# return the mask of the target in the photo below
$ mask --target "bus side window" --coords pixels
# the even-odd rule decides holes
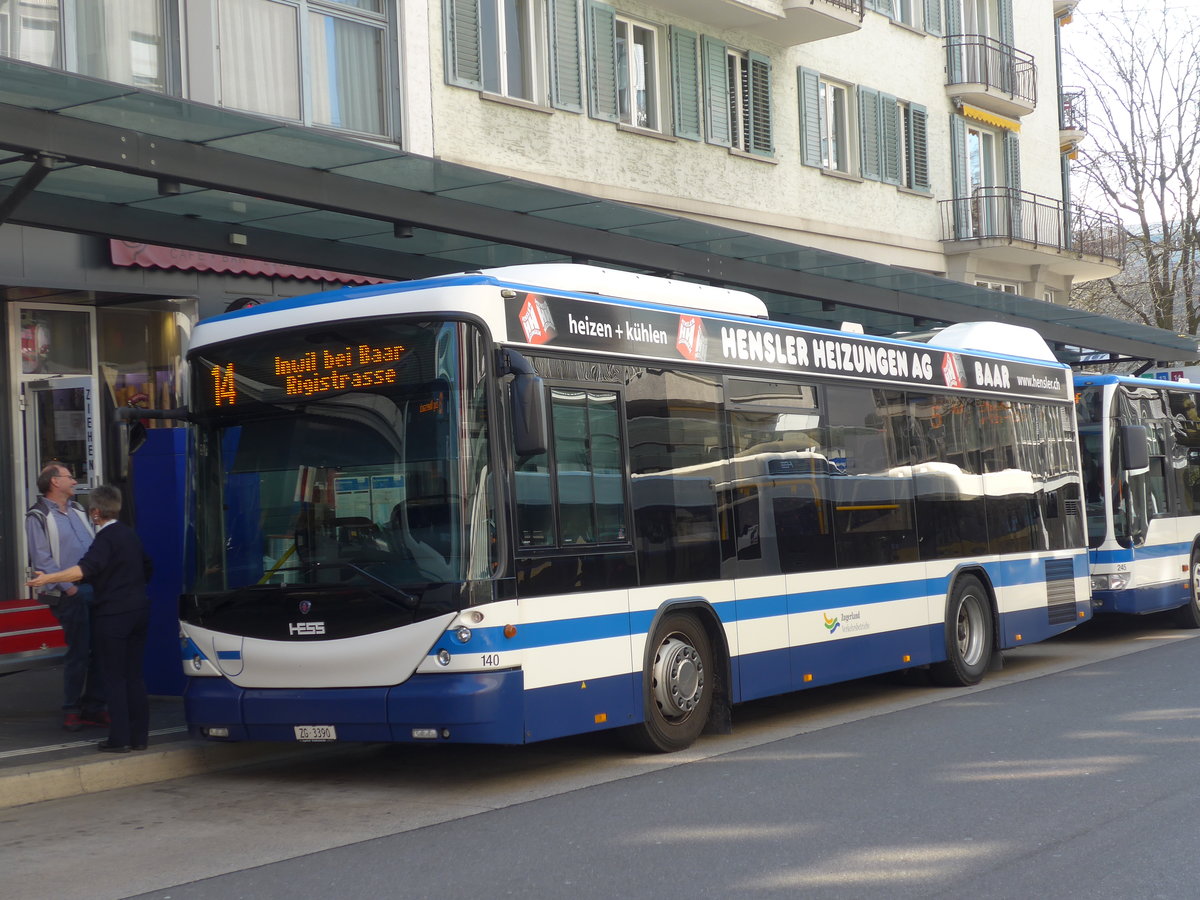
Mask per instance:
[[[1195,393],[1188,391],[1169,391],[1168,393],[1174,428],[1174,452],[1171,463],[1175,476],[1183,514],[1200,515],[1200,411]]]
[[[1162,421],[1146,422],[1149,441],[1150,466],[1147,475],[1147,504],[1149,518],[1167,517],[1171,513],[1167,490],[1167,465],[1166,450],[1167,444],[1166,423]]]

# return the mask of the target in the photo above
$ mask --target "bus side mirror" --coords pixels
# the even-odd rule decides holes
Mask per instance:
[[[513,432],[513,446],[516,457],[520,459],[545,453],[548,447],[548,414],[544,384],[527,360],[520,354],[512,350],[503,351],[501,370],[503,374],[513,374],[510,391]]]
[[[1136,425],[1121,425],[1120,430],[1120,442],[1122,458],[1122,468],[1130,475],[1144,474],[1149,468],[1148,436],[1146,426]]]
[[[547,450],[548,420],[544,386],[540,376],[518,374],[511,384],[512,400],[514,450],[518,458],[544,454]]]

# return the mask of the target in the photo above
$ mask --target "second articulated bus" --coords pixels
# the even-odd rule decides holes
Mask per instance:
[[[925,666],[943,684],[974,685],[998,652],[1063,633],[1091,614],[1072,376],[1031,332],[951,329],[939,347],[769,322],[763,303],[749,294],[580,265],[510,268],[307,296],[231,313],[198,324],[191,348],[195,578],[181,602],[187,717],[194,735],[216,740],[438,741],[520,743],[621,726],[638,746],[664,751],[686,747],[704,730],[726,730],[736,702],[896,670]],[[1018,336],[1022,356],[993,352]]]
[[[1200,385],[1112,375],[1077,377],[1077,403],[1083,458],[1094,606],[1097,612],[1142,614],[1175,609],[1178,624],[1190,628],[1200,627],[1200,411]]]

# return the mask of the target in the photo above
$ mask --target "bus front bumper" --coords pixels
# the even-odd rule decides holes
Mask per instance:
[[[524,743],[524,697],[522,672],[516,669],[498,672],[426,675],[415,675],[403,684],[390,687],[275,689],[240,688],[223,678],[190,678],[184,692],[184,708],[190,736],[197,739],[229,741],[276,741],[429,742],[516,744]]]

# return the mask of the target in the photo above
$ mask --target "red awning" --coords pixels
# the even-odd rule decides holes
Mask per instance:
[[[189,270],[313,280],[347,284],[379,284],[388,281],[383,279],[296,266],[226,255],[194,251],[149,244],[111,239],[110,248],[112,263],[119,266],[139,266],[147,268]]]

